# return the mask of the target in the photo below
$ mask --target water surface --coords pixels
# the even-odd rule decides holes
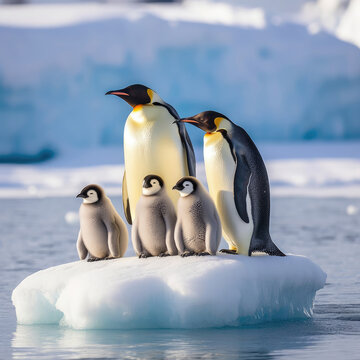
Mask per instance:
[[[360,200],[337,199],[275,198],[272,203],[272,235],[279,247],[286,252],[305,255],[321,266],[328,275],[326,286],[316,296],[313,318],[309,320],[266,323],[248,327],[198,330],[181,330],[77,331],[56,326],[17,326],[15,312],[10,300],[12,290],[23,278],[38,270],[63,263],[77,260],[75,243],[78,230],[78,224],[68,224],[65,220],[65,213],[78,210],[79,204],[78,200],[67,198],[47,198],[43,199],[1,199],[0,225],[1,229],[0,246],[2,257],[0,265],[0,359],[204,359],[275,359],[280,357],[295,359],[358,359],[360,351],[360,262],[358,258],[360,253],[360,212],[349,216],[346,210],[349,204],[360,209]],[[121,198],[112,198],[116,207],[121,210]],[[131,248],[128,255],[134,254]]]

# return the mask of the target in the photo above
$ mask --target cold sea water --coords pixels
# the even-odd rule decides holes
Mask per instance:
[[[279,247],[286,252],[308,256],[328,274],[326,286],[316,294],[313,318],[307,320],[266,323],[238,328],[225,328],[193,330],[144,330],[116,331],[112,330],[78,331],[56,326],[22,326],[16,324],[15,310],[11,302],[11,293],[18,283],[33,272],[52,266],[77,260],[75,243],[79,224],[69,221],[69,212],[77,212],[79,201],[69,198],[45,198],[41,199],[1,199],[0,222],[1,231],[0,244],[1,251],[0,274],[0,359],[241,359],[360,359],[360,199],[314,198],[273,198],[272,203],[272,235]],[[121,208],[121,198],[112,197],[117,210]]]

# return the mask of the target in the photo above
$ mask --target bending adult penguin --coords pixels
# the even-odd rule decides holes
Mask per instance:
[[[78,255],[81,260],[85,259],[89,253],[88,261],[93,261],[116,258],[124,256],[128,245],[128,232],[125,224],[115,209],[110,199],[106,196],[104,191],[99,185],[91,184],[82,189],[76,198],[82,198],[83,202],[80,207],[79,213],[80,217],[80,230],[78,236],[77,245]]]
[[[258,149],[244,129],[236,125],[224,115],[213,111],[206,111],[191,117],[182,119],[179,121],[190,123],[205,131],[204,142],[204,158],[208,185],[210,193],[216,205],[222,223],[224,239],[229,243],[229,250],[222,250],[222,252],[243,254],[251,256],[265,254],[279,256],[285,256],[272,241],[269,231],[270,201],[269,183],[266,168]]]
[[[125,169],[123,181],[123,204],[127,221],[131,224],[135,215],[136,205],[142,193],[142,183],[145,176],[149,174],[156,174],[163,179],[169,196],[175,207],[179,196],[176,192],[171,191],[171,186],[180,178],[187,175],[195,176],[195,157],[193,147],[184,124],[178,122],[179,116],[172,106],[164,102],[156,92],[143,85],[135,84],[120,90],[109,91],[105,95],[115,95],[126,101],[133,109],[126,121],[124,132],[124,147]]]
[[[144,178],[142,191],[142,195],[137,203],[136,214],[132,228],[132,240],[134,249],[139,258],[145,258],[151,256],[160,256],[177,255],[177,250],[174,239],[174,230],[176,222],[176,216],[175,209],[165,190],[163,181],[158,175],[149,175]]]
[[[221,239],[221,223],[215,206],[211,198],[201,183],[195,177],[182,177],[172,189],[179,191],[181,197],[178,201],[178,214],[175,229],[175,242],[179,252],[182,257],[194,255],[216,255]]]

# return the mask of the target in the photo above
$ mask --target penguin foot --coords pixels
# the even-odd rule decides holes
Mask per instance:
[[[138,257],[141,258],[146,258],[152,256],[144,253],[140,253]]]
[[[208,252],[200,252],[202,253],[198,253],[195,255],[200,256],[207,256],[212,255]]]
[[[235,255],[237,255],[237,254],[236,250],[224,249],[222,249],[218,252],[223,253]]]
[[[195,255],[195,252],[193,251],[186,251],[180,255],[182,256],[180,257],[184,257],[193,256]]]
[[[112,260],[117,258],[113,257],[109,256],[110,257],[107,257],[103,260]]]
[[[102,260],[104,259],[98,258],[89,258],[88,257],[87,262],[93,262]]]
[[[170,256],[170,254],[166,252],[162,253],[161,253],[157,256],[160,257],[165,257]]]

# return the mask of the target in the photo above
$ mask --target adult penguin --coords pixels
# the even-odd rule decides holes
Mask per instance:
[[[204,158],[209,191],[216,205],[222,223],[224,239],[229,243],[229,250],[223,250],[222,252],[247,255],[251,256],[265,254],[279,256],[285,256],[272,241],[269,231],[270,201],[269,183],[266,168],[260,153],[250,137],[243,128],[236,125],[224,115],[213,111],[206,111],[192,117],[181,119],[180,122],[186,122],[196,126],[206,132],[204,139]]]
[[[178,122],[179,116],[175,109],[170,105],[163,101],[155,91],[143,85],[135,84],[120,90],[109,91],[105,95],[115,95],[121,98],[134,108],[129,115],[126,122],[124,132],[124,149],[125,169],[122,190],[124,210],[127,221],[131,224],[135,216],[136,205],[142,193],[143,178],[149,174],[155,174],[163,179],[166,186],[167,192],[175,207],[179,196],[177,192],[171,191],[172,186],[181,177],[190,175],[195,177],[195,157],[193,147],[184,124]]]

